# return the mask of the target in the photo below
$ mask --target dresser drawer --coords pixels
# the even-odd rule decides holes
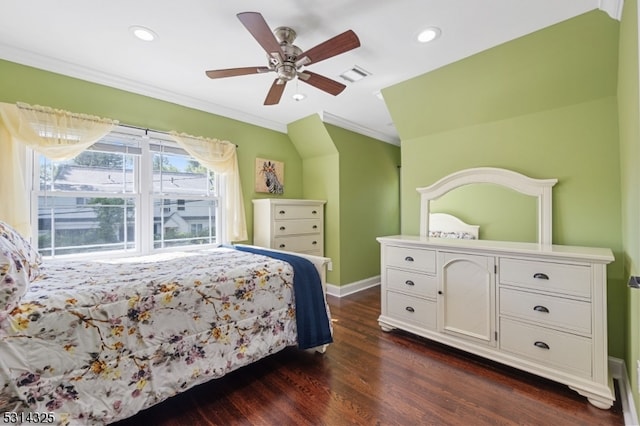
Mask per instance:
[[[273,205],[273,215],[275,220],[286,219],[301,219],[322,218],[323,209],[321,205],[304,205],[282,204]]]
[[[436,267],[436,252],[433,250],[427,250],[412,248],[393,246],[386,246],[385,251],[387,266],[391,266],[406,269],[430,273],[435,273]]]
[[[502,258],[500,261],[500,283],[510,285],[542,290],[552,292],[589,298],[591,297],[591,269],[587,266],[583,266],[544,262],[510,259]]]
[[[274,221],[274,235],[277,236],[301,234],[322,234],[322,219],[299,219],[297,220],[282,220]]]
[[[436,319],[437,317],[436,302],[409,296],[389,291],[386,292],[387,302],[387,312],[390,317],[410,323],[433,330],[436,330]]]
[[[321,235],[301,235],[299,236],[294,236],[278,237],[274,238],[274,244],[273,248],[280,250],[302,252],[314,251],[323,247]]]
[[[500,288],[500,314],[520,318],[553,327],[561,328],[585,334],[591,334],[591,302],[579,301],[546,295],[542,295],[505,288]]]
[[[592,363],[591,359],[592,347],[590,339],[570,334],[522,323],[504,318],[500,318],[500,346],[502,350],[517,354],[544,365],[572,372],[583,377],[592,377]]]
[[[386,284],[389,289],[396,290],[425,297],[435,298],[437,291],[437,277],[434,275],[429,275],[403,270],[388,268],[386,270]]]

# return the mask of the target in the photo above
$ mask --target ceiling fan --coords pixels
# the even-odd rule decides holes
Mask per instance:
[[[296,32],[288,27],[278,27],[272,32],[262,15],[256,12],[242,12],[236,16],[267,53],[268,66],[259,66],[206,71],[206,75],[212,79],[270,72],[274,71],[277,75],[266,97],[264,105],[274,105],[279,103],[287,82],[297,78],[302,81],[335,96],[342,92],[347,86],[336,81],[316,73],[301,69],[305,66],[313,64],[361,46],[357,36],[352,30],[348,30],[308,50],[304,51],[292,44],[296,37]]]

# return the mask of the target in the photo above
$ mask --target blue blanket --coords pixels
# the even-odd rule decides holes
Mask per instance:
[[[316,268],[309,260],[298,256],[252,247],[236,245],[232,248],[242,251],[263,255],[282,260],[292,265],[294,273],[293,284],[296,307],[296,317],[298,340],[298,348],[307,349],[333,342],[329,321],[325,304],[325,298],[320,277]]]

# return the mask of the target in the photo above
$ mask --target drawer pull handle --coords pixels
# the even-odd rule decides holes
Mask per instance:
[[[543,273],[535,273],[533,276],[533,278],[538,279],[549,280],[549,276]]]
[[[534,344],[535,346],[539,348],[548,350],[550,349],[549,345],[545,343],[540,341],[536,341]]]
[[[415,310],[413,307],[409,306],[408,305],[405,309],[407,309],[405,310],[412,313],[416,311]]]
[[[285,214],[285,211],[284,210],[280,210],[279,213],[279,214],[283,215],[281,214]]]
[[[404,260],[408,262],[413,262],[414,260],[414,258],[410,256],[406,256]]]
[[[414,286],[416,284],[411,280],[407,280],[406,279],[405,284],[410,286]]]
[[[279,248],[285,248],[285,244],[281,244],[280,243]]]
[[[316,229],[319,227],[317,225],[313,225],[312,229]]]
[[[317,212],[318,211],[314,210],[313,209],[312,214],[316,215],[314,214],[317,214]]]
[[[535,311],[543,313],[549,313],[549,309],[544,306],[538,305],[537,305],[532,309]]]
[[[313,241],[312,244],[313,245],[317,245],[317,241]]]
[[[282,231],[286,229],[284,226],[280,226],[282,227],[278,228]]]

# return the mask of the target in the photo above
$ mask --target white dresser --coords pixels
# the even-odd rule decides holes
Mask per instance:
[[[615,399],[608,371],[606,265],[614,260],[611,250],[607,249],[478,240],[458,240],[399,235],[377,238],[381,245],[381,314],[378,321],[383,330],[401,329],[565,384],[589,399],[592,404],[600,408],[609,408]]]
[[[287,199],[254,199],[253,203],[254,207],[254,234],[253,245],[276,249],[320,256],[324,256],[324,207],[325,201],[315,200]]]

